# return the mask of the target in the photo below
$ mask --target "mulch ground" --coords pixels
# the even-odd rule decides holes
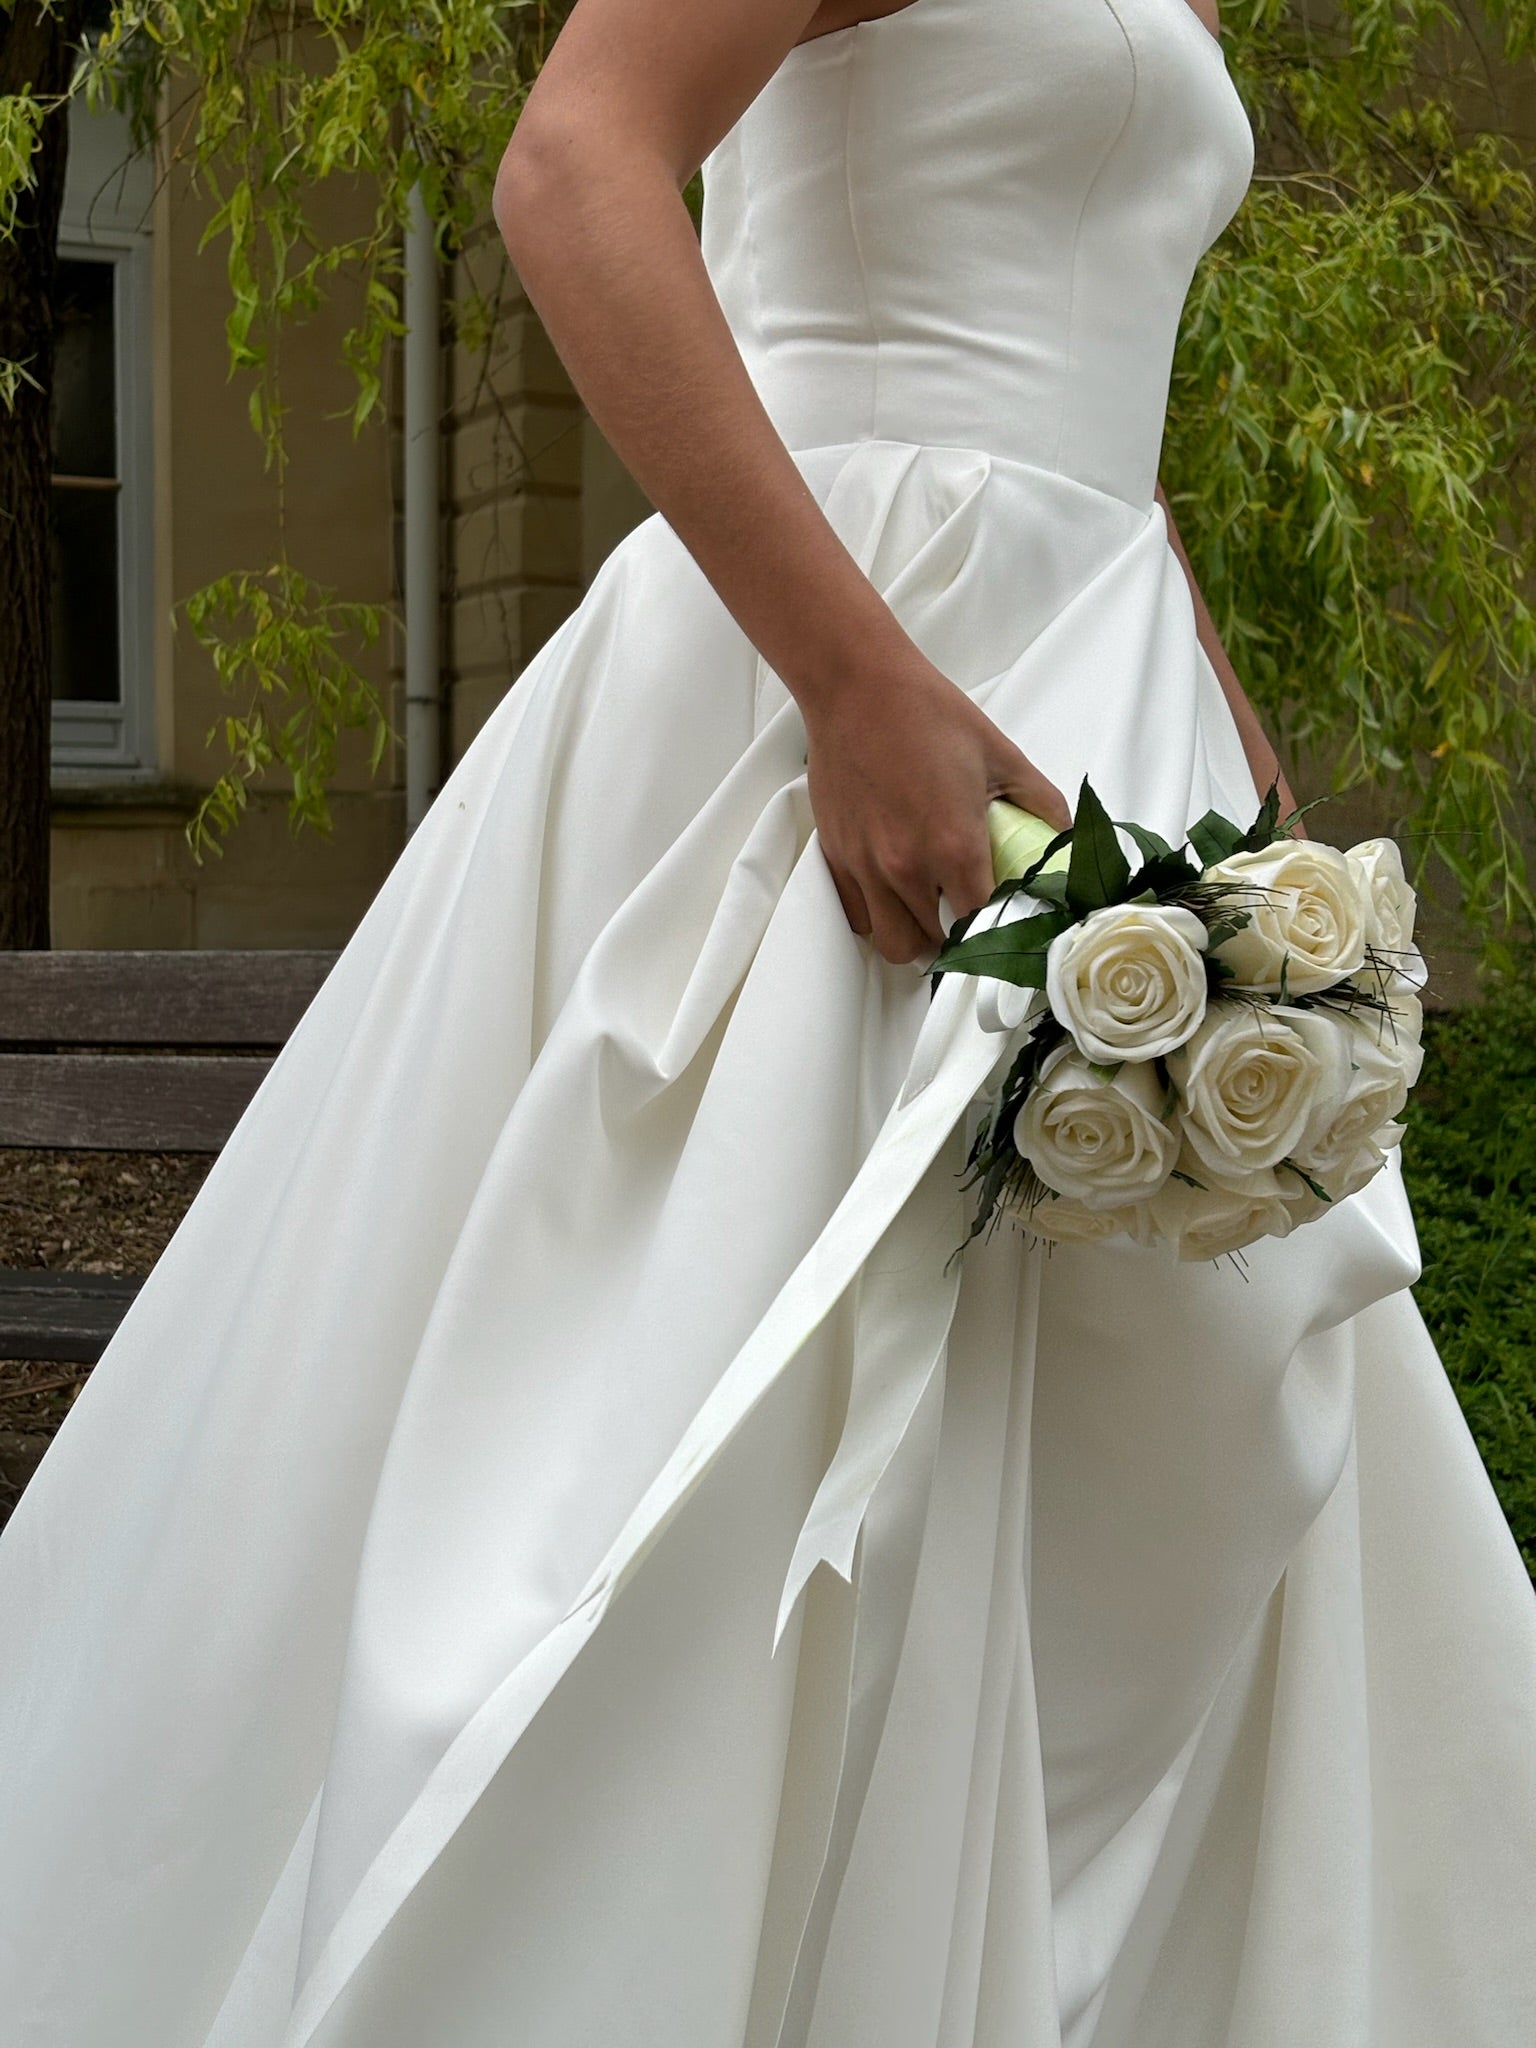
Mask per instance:
[[[147,1275],[184,1215],[213,1161],[205,1155],[80,1152],[50,1153],[0,1149],[0,1267],[65,1269],[119,1275]],[[0,1525],[4,1522],[91,1368],[52,1361],[0,1361]]]

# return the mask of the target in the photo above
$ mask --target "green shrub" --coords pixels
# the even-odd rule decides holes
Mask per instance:
[[[1426,1267],[1417,1297],[1528,1567],[1536,1577],[1536,964],[1522,971],[1494,988],[1484,1006],[1429,1020],[1425,1070],[1409,1112],[1405,1165]]]

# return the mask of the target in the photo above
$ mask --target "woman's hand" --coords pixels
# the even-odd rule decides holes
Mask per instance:
[[[994,884],[985,812],[990,799],[1002,795],[1059,829],[1071,823],[1065,798],[969,697],[908,642],[909,651],[878,675],[843,676],[826,694],[801,699],[808,735],[809,791],[820,842],[851,926],[892,963],[911,963],[943,942],[939,894],[954,917],[985,904]]]

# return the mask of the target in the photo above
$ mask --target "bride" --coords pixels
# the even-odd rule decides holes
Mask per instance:
[[[1409,1293],[1418,1252],[1396,1168],[1238,1273],[1118,1239],[1045,1251],[1010,1229],[948,1257],[964,1230],[964,1123],[1008,1046],[963,976],[930,997],[924,968],[949,922],[989,892],[985,805],[1000,792],[1057,822],[1085,771],[1115,813],[1176,837],[1209,806],[1250,813],[1276,766],[1191,581],[1156,481],[1174,331],[1195,264],[1243,199],[1253,141],[1206,11],[1181,0],[912,0],[860,19],[850,0],[578,0],[507,150],[496,213],[519,273],[592,411],[659,510],[617,549],[455,771],[261,1091],[87,1387],[0,1544],[0,2010],[15,2048],[1483,2048],[1536,2040],[1536,1613],[1510,1536]],[[679,193],[704,166],[702,250]]]

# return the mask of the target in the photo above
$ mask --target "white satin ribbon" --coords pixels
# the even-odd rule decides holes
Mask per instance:
[[[803,1589],[819,1563],[826,1562],[851,1584],[855,1547],[872,1497],[907,1431],[928,1384],[941,1365],[959,1288],[960,1266],[951,1256],[963,1241],[965,1224],[956,1163],[940,1153],[866,1262],[859,1277],[849,1400],[838,1447],[823,1477],[797,1541],[783,1589],[773,1640],[775,1652]]]
[[[966,1221],[957,1160],[944,1170],[938,1163],[923,1176],[862,1269],[849,1401],[839,1443],[801,1530],[783,1589],[774,1635],[775,1651],[802,1592],[818,1563],[825,1562],[851,1583],[855,1544],[872,1497],[942,1357],[958,1293],[961,1261],[952,1257],[964,1240]],[[974,991],[976,1026],[989,1036],[1012,1035],[1037,1011],[1037,992],[987,977],[954,976]],[[1020,892],[979,916],[972,930],[988,930],[1037,914],[1044,906]],[[921,1033],[897,1107],[911,1103],[937,1074],[933,1047],[925,1047]]]

